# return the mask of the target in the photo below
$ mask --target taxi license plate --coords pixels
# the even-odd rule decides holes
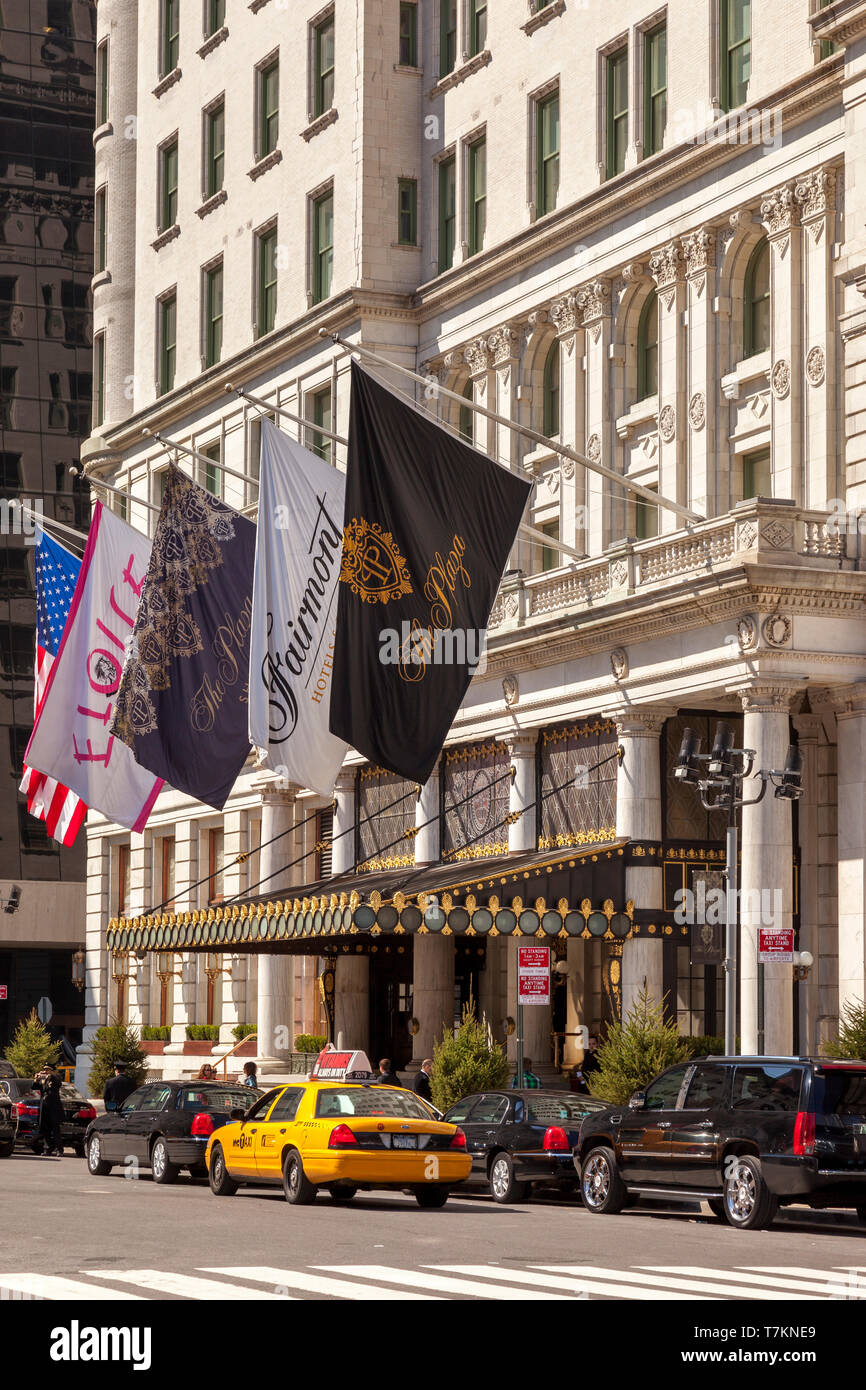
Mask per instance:
[[[392,1139],[393,1147],[399,1149],[413,1149],[417,1148],[417,1137],[413,1134],[395,1134]]]

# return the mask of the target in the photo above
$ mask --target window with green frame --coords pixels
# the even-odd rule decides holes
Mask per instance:
[[[164,231],[176,224],[178,205],[178,142],[176,137],[171,143],[163,147],[160,152],[160,231]]]
[[[770,251],[768,239],[764,236],[753,250],[746,269],[744,285],[743,322],[743,357],[748,358],[767,351],[770,347],[770,312],[771,304],[770,281]]]
[[[557,202],[559,182],[560,131],[559,92],[555,91],[536,102],[536,216],[540,217],[554,210]]]
[[[628,132],[628,51],[626,46],[615,53],[608,55],[606,62],[606,176],[610,178],[622,173],[625,167]]]
[[[214,496],[221,497],[222,470],[219,466],[221,459],[221,445],[219,439],[213,443],[205,447],[202,451],[207,461],[203,466],[202,473],[202,486]]]
[[[468,149],[468,251],[470,256],[475,255],[483,249],[486,227],[486,139],[483,138],[472,143]]]
[[[751,65],[751,39],[750,22],[751,0],[719,0],[720,12],[720,99],[722,111],[728,112],[745,104]]]
[[[556,568],[560,562],[559,558],[560,552],[555,547],[541,545],[540,558],[541,572],[547,572]],[[558,542],[560,538],[560,523],[558,519],[543,523],[538,529],[550,539]]]
[[[225,151],[225,109],[223,101],[209,110],[206,115],[206,174],[205,185],[207,198],[213,197],[222,190],[224,181]]]
[[[414,1],[410,3],[401,3],[399,15],[399,66],[414,67],[418,65],[417,21],[418,7]]]
[[[743,456],[742,461],[742,473],[743,479],[742,500],[760,496],[768,497],[772,496],[771,459],[771,451],[768,447]]]
[[[644,99],[643,152],[645,158],[661,151],[665,131],[667,110],[666,71],[666,26],[662,24],[644,34]]]
[[[334,97],[335,56],[335,18],[332,12],[322,23],[315,27],[313,35],[314,58],[313,117],[318,117],[332,108]]]
[[[256,336],[260,337],[272,331],[275,325],[277,301],[277,269],[276,262],[277,240],[277,228],[273,227],[259,234],[257,238],[257,313],[256,318],[257,332]]]
[[[277,147],[279,132],[279,63],[276,59],[258,70],[258,124],[256,157],[260,160],[275,151]]]
[[[546,355],[543,372],[543,434],[549,438],[557,438],[561,428],[560,399],[560,347],[558,339],[554,339]]]
[[[823,60],[831,56],[837,51],[836,44],[830,40],[820,40],[820,59]],[[818,0],[817,10],[820,10],[827,7],[833,0]]]
[[[440,0],[440,62],[439,67],[440,77],[444,77],[454,69],[457,56],[457,0]]]
[[[313,303],[320,303],[331,295],[333,268],[334,232],[334,200],[332,191],[313,201]]]
[[[453,155],[448,158],[440,161],[438,170],[439,196],[439,232],[438,267],[440,274],[453,266],[456,243],[456,159]]]
[[[634,505],[635,525],[635,534],[637,541],[655,538],[659,532],[659,506],[640,496],[636,496]],[[657,491],[654,487],[650,491]]]
[[[208,368],[218,362],[221,356],[223,336],[223,264],[221,259],[218,263],[206,269],[204,277],[205,325],[205,364]]]
[[[398,242],[402,245],[417,246],[417,181],[413,179],[399,179],[398,184]]]
[[[458,426],[459,432],[464,441],[470,444],[474,443],[473,412],[470,406],[460,404]],[[461,393],[465,400],[470,402],[474,401],[474,393],[473,384],[471,377],[466,383]]]
[[[96,192],[94,209],[95,217],[94,262],[94,272],[99,273],[105,270],[106,266],[107,222],[107,188],[104,186]]]
[[[109,42],[108,38],[99,45],[97,51],[97,127],[105,124],[109,119]]]
[[[225,24],[225,0],[207,0],[207,37],[211,36],[218,32]]]
[[[159,300],[159,390],[162,395],[172,390],[175,383],[176,353],[177,302],[176,293]]]
[[[313,393],[307,411],[307,418],[311,418],[318,429],[308,431],[308,447],[321,459],[331,463],[332,441],[321,430],[332,430],[332,400],[331,387],[327,386]]]
[[[179,20],[180,0],[162,0],[162,18],[161,76],[165,76],[177,67],[179,56]]]
[[[637,400],[641,401],[658,393],[658,307],[657,292],[653,290],[648,296],[641,312],[638,326],[637,349]]]
[[[95,354],[95,386],[93,407],[93,422],[95,427],[101,427],[104,422],[105,382],[105,336],[104,332],[97,335],[94,342]]]
[[[469,7],[469,20],[470,56],[474,56],[484,51],[487,39],[488,5],[485,0],[470,0]]]

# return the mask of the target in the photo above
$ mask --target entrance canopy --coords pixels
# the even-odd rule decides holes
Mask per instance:
[[[625,900],[625,840],[591,847],[517,853],[474,861],[346,875],[305,886],[280,899],[254,898],[242,904],[111,920],[107,933],[107,948],[115,953],[205,950],[209,952],[308,951],[312,947],[324,955],[342,937],[361,934],[370,936],[433,933],[446,935],[570,937],[624,939],[633,932],[633,903]]]

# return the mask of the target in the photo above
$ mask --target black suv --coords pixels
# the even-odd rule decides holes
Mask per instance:
[[[573,1154],[586,1210],[595,1213],[618,1213],[631,1193],[707,1200],[713,1212],[739,1230],[769,1226],[779,1205],[802,1204],[815,1208],[853,1207],[866,1221],[866,1062],[839,1062],[801,1057],[711,1057],[669,1068],[624,1106],[616,1106],[584,1119]]]

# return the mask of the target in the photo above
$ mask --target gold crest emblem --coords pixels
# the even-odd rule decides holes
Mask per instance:
[[[344,529],[340,581],[350,585],[353,593],[368,603],[386,603],[413,592],[407,565],[390,532],[383,532],[379,525],[355,518]]]

